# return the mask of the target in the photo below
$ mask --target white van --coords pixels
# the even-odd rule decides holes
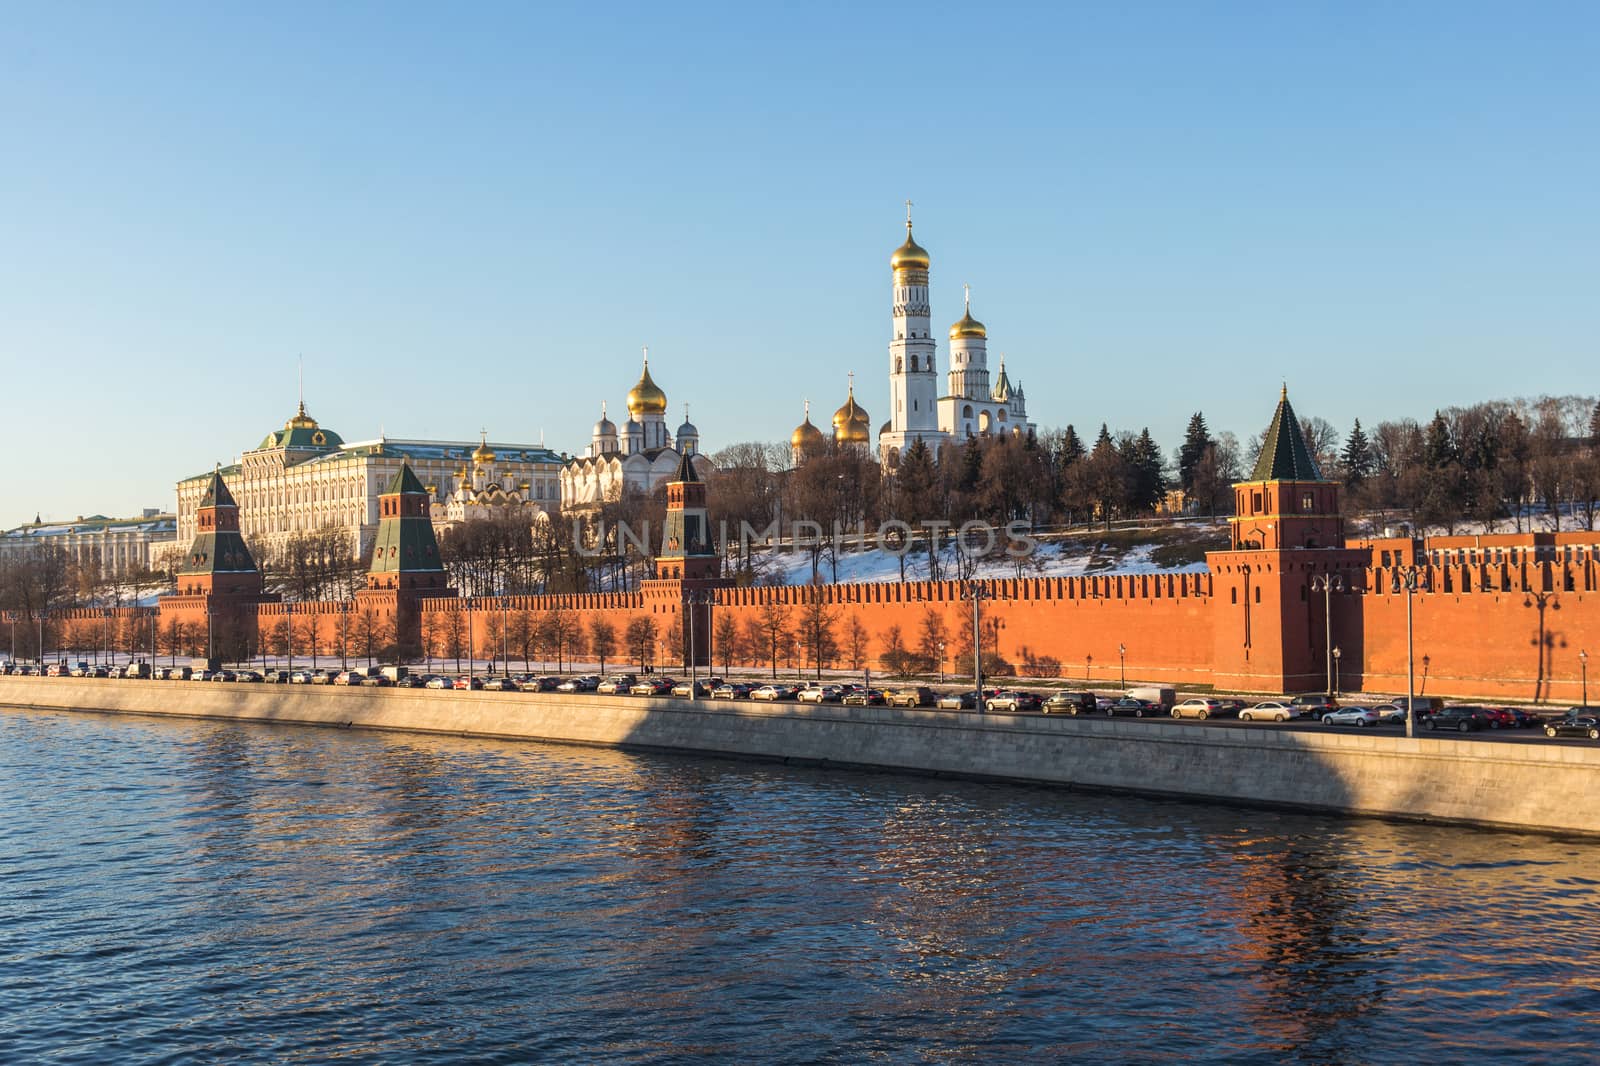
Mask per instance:
[[[1165,710],[1170,711],[1176,701],[1175,689],[1170,687],[1154,686],[1130,688],[1125,695],[1130,697],[1157,704]]]

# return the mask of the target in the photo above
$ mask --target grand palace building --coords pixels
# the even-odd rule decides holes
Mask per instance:
[[[428,493],[431,518],[443,525],[509,511],[525,512],[530,522],[559,508],[562,457],[542,446],[504,443],[418,440],[387,438],[349,443],[308,415],[302,402],[296,414],[233,464],[217,470],[238,505],[241,531],[258,549],[274,551],[293,535],[334,528],[348,536],[352,551],[360,554],[379,528],[379,494],[407,462]],[[199,506],[212,481],[211,471],[179,481],[177,488],[176,540],[185,545],[195,537]]]

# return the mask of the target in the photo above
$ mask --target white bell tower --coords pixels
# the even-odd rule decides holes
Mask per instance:
[[[889,427],[879,440],[880,456],[885,463],[893,466],[901,451],[920,436],[935,453],[943,442],[937,411],[938,377],[935,365],[936,344],[931,332],[931,311],[929,299],[930,256],[912,236],[911,202],[907,200],[906,241],[891,255],[893,336],[889,345],[890,367],[890,402]]]

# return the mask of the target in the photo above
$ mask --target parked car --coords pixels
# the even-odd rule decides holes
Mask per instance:
[[[1361,727],[1377,726],[1383,722],[1383,717],[1377,709],[1372,707],[1350,706],[1326,712],[1321,717],[1322,723],[1327,726],[1350,725]]]
[[[396,688],[418,689],[423,688],[425,680],[423,676],[408,674],[397,679],[394,683]]]
[[[797,693],[796,698],[799,702],[820,704],[832,702],[836,703],[842,701],[844,691],[839,685],[824,685],[820,683],[813,683],[803,688]]]
[[[1282,722],[1301,717],[1304,712],[1302,708],[1287,702],[1274,700],[1260,702],[1241,711],[1239,715],[1240,720],[1247,722],[1262,720]]]
[[[1405,724],[1405,712],[1397,705],[1393,703],[1376,704],[1371,708],[1379,714],[1379,724]]]
[[[483,684],[483,689],[487,691],[520,691],[522,687],[514,678],[500,676],[487,679]]]
[[[1174,706],[1171,712],[1173,718],[1187,718],[1191,717],[1203,720],[1231,713],[1236,716],[1239,711],[1222,700],[1214,698],[1197,697],[1186,700]]]
[[[252,670],[241,670],[235,672],[234,681],[242,683],[263,683],[263,675],[259,672]]]
[[[596,690],[598,694],[614,695],[619,694],[626,694],[638,680],[638,676],[630,673],[613,675],[598,684]]]
[[[1330,695],[1312,694],[1298,695],[1289,701],[1291,705],[1300,708],[1303,716],[1310,717],[1320,717],[1324,714],[1338,709],[1338,701]]]
[[[289,683],[291,676],[291,671],[283,668],[275,668],[266,671],[263,677],[263,682],[271,684],[284,684]]]
[[[1454,730],[1462,732],[1476,731],[1489,728],[1491,719],[1483,707],[1475,705],[1451,705],[1422,719],[1423,726],[1430,731],[1441,730]]]
[[[906,686],[889,692],[884,699],[888,706],[899,706],[911,708],[932,707],[939,697],[932,689],[926,686]]]
[[[330,683],[335,685],[346,686],[360,686],[365,676],[361,670],[345,670],[337,674]]]
[[[1543,726],[1545,720],[1519,707],[1501,707],[1496,709],[1511,717],[1512,723],[1511,728],[1538,728]]]
[[[672,686],[671,695],[681,698],[702,699],[710,698],[713,691],[722,683],[722,679],[717,677],[689,680],[683,680]]]
[[[662,696],[670,694],[675,682],[671,677],[651,676],[639,680],[627,690],[633,695],[648,696]]]
[[[969,690],[940,694],[935,703],[935,708],[943,710],[972,711],[977,709],[977,698],[974,692]]]
[[[424,684],[425,688],[433,690],[448,690],[454,688],[454,679],[442,675],[428,678]]]
[[[363,687],[394,687],[395,681],[384,674],[377,673],[362,678],[359,684]]]
[[[1114,717],[1119,716],[1146,717],[1161,713],[1160,705],[1150,701],[1129,696],[1113,701],[1105,710],[1106,715]]]
[[[1173,688],[1165,686],[1142,686],[1128,689],[1122,695],[1141,700],[1155,706],[1158,711],[1169,710],[1176,702],[1176,693]]]
[[[789,686],[780,684],[767,684],[754,689],[749,695],[752,700],[771,702],[786,700],[794,695]]]
[[[1092,713],[1099,710],[1098,699],[1095,694],[1088,692],[1057,692],[1042,702],[1040,709],[1043,714],[1059,714],[1078,715]]]
[[[557,685],[557,690],[564,693],[593,692],[598,686],[601,679],[593,674],[568,678]]]
[[[484,684],[483,679],[470,675],[465,675],[455,678],[451,687],[457,691],[470,691],[481,690]]]
[[[231,670],[223,669],[215,672],[211,680],[224,683],[236,683],[238,679],[238,674]]]
[[[715,689],[712,694],[713,699],[724,700],[746,699],[750,697],[752,690],[752,685],[741,682],[726,682]]]
[[[883,705],[885,698],[884,692],[878,689],[855,686],[842,697],[841,703],[846,706],[860,706]]]
[[[192,670],[186,680],[197,682],[209,682],[215,680],[218,673],[206,668]]]
[[[333,685],[341,672],[328,668],[313,671],[311,676],[310,683],[314,685]]]
[[[1564,717],[1547,722],[1544,727],[1545,736],[1552,738],[1566,736],[1585,737],[1592,740],[1600,740],[1600,717],[1593,715],[1584,715],[1570,714]]]
[[[1037,711],[1042,708],[1042,699],[1036,694],[1019,690],[1003,690],[988,698],[985,702],[986,709],[991,712],[1016,712]]]

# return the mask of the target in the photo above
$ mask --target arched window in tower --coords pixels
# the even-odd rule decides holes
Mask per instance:
[[[895,371],[897,374],[902,372],[902,357],[897,356],[895,360]]]

